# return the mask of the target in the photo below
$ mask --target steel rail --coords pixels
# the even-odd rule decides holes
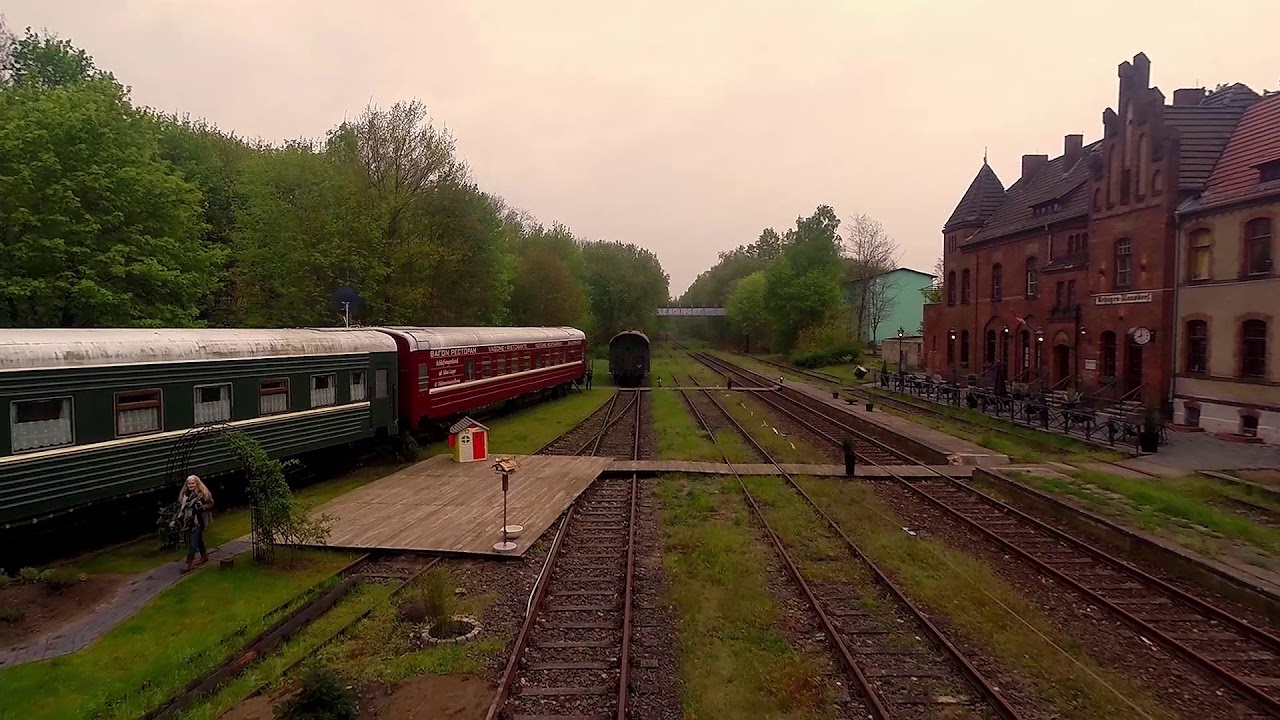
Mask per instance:
[[[1064,572],[1042,560],[883,465],[867,460],[881,468],[901,485],[927,502],[959,520],[979,533],[1104,607],[1129,627],[1158,641],[1166,648],[1217,677],[1242,695],[1276,716],[1280,716],[1280,701],[1260,687],[1123,608]],[[927,469],[943,481],[943,485],[977,497],[984,503],[1020,520],[1034,529],[1144,583],[1154,590],[1165,594],[1212,620],[1230,627],[1245,639],[1253,641],[1274,653],[1280,653],[1280,638],[1129,563],[1060,530],[971,486],[940,473],[928,465],[908,457],[911,463]],[[744,378],[761,375],[718,358],[708,363],[705,354],[690,352],[691,356],[715,370],[717,363]],[[851,432],[875,444],[886,447],[882,442],[850,427]],[[801,393],[808,403],[826,404]],[[825,412],[809,404],[814,413],[827,417]],[[804,404],[790,396],[786,396],[797,404]]]

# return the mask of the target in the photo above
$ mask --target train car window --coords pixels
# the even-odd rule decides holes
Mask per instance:
[[[532,361],[530,353],[524,353],[523,358],[523,366],[526,371],[532,369]]]
[[[427,363],[418,363],[418,383],[420,391],[425,391],[429,388],[428,369]]]
[[[144,390],[116,393],[115,398],[116,434],[122,436],[156,432],[162,428],[161,390]]]
[[[13,453],[74,444],[72,413],[73,400],[69,397],[59,398],[16,401],[11,403],[10,412],[12,444]]]
[[[231,417],[231,384],[226,384],[198,386],[194,388],[194,421],[196,425],[202,425],[229,421]]]
[[[474,380],[475,378],[475,365],[474,360],[468,359],[465,364],[465,376],[467,381]]]
[[[333,405],[336,403],[336,374],[325,374],[311,376],[311,408]]]
[[[485,378],[492,376],[491,371],[491,363],[490,358],[487,357],[482,359],[481,369],[481,373],[480,377]]]
[[[271,379],[261,381],[259,388],[259,414],[266,415],[288,412],[289,407],[289,379]]]
[[[388,397],[389,393],[389,372],[385,369],[378,369],[375,374],[375,396],[379,399],[384,399]]]
[[[365,401],[367,397],[366,374],[364,371],[353,371],[350,378],[351,396],[351,402]]]
[[[497,375],[506,375],[506,357],[501,357],[497,359]]]

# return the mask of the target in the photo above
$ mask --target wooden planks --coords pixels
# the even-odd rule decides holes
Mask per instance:
[[[327,514],[335,518],[327,547],[496,555],[491,546],[501,540],[502,500],[500,476],[492,470],[491,462],[455,463],[450,456],[436,456],[383,479],[344,494],[314,510],[313,515]],[[514,552],[501,555],[521,555],[611,462],[609,458],[551,456],[515,456],[520,467],[511,477],[508,498],[508,523],[525,526]]]

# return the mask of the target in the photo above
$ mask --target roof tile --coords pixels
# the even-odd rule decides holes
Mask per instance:
[[[1005,196],[1005,188],[990,166],[985,162],[971,183],[969,187],[943,228],[944,233],[965,225],[982,224],[993,214],[1003,201]]]
[[[1273,94],[1248,107],[1207,180],[1200,207],[1217,206],[1273,193],[1280,193],[1280,182],[1261,183],[1257,166],[1264,163],[1280,160],[1280,94]]]
[[[1070,167],[1065,167],[1065,156],[1060,156],[1049,161],[1028,180],[1021,179],[1010,187],[1005,195],[1005,200],[977,233],[963,244],[967,245],[1004,236],[1042,225],[1084,215],[1088,213],[1089,201],[1086,185],[1088,180],[1088,161],[1100,143],[1096,141],[1084,147],[1078,160]],[[1057,211],[1039,215],[1035,213],[1036,206],[1055,200],[1060,201]]]
[[[1238,83],[1218,90],[1206,97],[1200,104],[1191,106],[1169,106],[1164,109],[1165,122],[1176,129],[1179,135],[1179,188],[1195,190],[1204,186],[1247,107],[1257,101],[1259,96],[1246,86]]]

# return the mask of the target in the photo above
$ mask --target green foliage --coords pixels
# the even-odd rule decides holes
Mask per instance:
[[[52,571],[48,569],[42,569],[31,567],[24,567],[19,572],[18,577],[20,581],[25,584],[34,584],[43,582],[49,578]]]
[[[423,578],[420,597],[425,617],[432,628],[436,628],[447,622],[453,612],[454,601],[453,590],[448,576],[443,569],[431,569]]]
[[[331,669],[318,663],[308,665],[303,675],[299,692],[274,708],[274,717],[278,720],[356,720],[359,716],[356,694],[347,688],[343,680]]]
[[[733,327],[749,340],[749,349],[758,352],[770,347],[775,331],[766,303],[767,286],[768,281],[766,272],[762,270],[749,275],[735,283],[724,305],[728,314],[728,321]]]
[[[15,607],[0,608],[0,622],[15,624],[22,621],[25,617],[25,610]]]
[[[768,267],[766,278],[765,304],[778,332],[779,347],[786,349],[794,347],[798,334],[806,328],[824,321],[832,310],[840,305],[843,268],[840,253],[839,222],[830,206],[820,206],[810,217],[798,219],[796,229],[788,233],[788,243],[779,259]]]
[[[261,445],[243,433],[235,432],[224,436],[224,440],[239,464],[245,468],[248,477],[249,501],[258,513],[259,523],[255,529],[258,543],[267,546],[323,543],[328,536],[332,525],[332,517],[311,518],[305,509],[297,504],[284,477],[283,466],[277,461],[270,459]]]
[[[160,549],[170,549],[176,547],[182,540],[183,530],[178,513],[178,506],[176,502],[161,503],[158,508],[156,524],[158,541]]]
[[[804,368],[813,368],[856,361],[861,351],[861,346],[853,336],[851,324],[847,321],[848,311],[842,306],[837,306],[837,310],[830,313],[824,322],[806,328],[799,333],[796,341],[795,348],[790,357],[792,363]]]
[[[98,72],[91,57],[84,51],[75,47],[68,41],[46,32],[35,33],[29,26],[22,38],[6,37],[7,42],[0,41],[0,51],[4,51],[0,63],[0,78],[6,78],[15,85],[42,88],[66,87],[93,78],[111,79],[109,74]],[[0,34],[8,34],[0,24]]]
[[[44,581],[47,588],[50,592],[56,593],[60,593],[78,584],[84,580],[86,576],[65,568],[58,568],[47,572],[47,576]]]
[[[583,245],[582,254],[586,264],[588,292],[592,314],[596,321],[594,336],[597,343],[605,342],[617,332],[630,329],[639,329],[652,333],[656,325],[655,309],[669,299],[669,280],[654,252],[634,245],[615,242],[593,242]]]

